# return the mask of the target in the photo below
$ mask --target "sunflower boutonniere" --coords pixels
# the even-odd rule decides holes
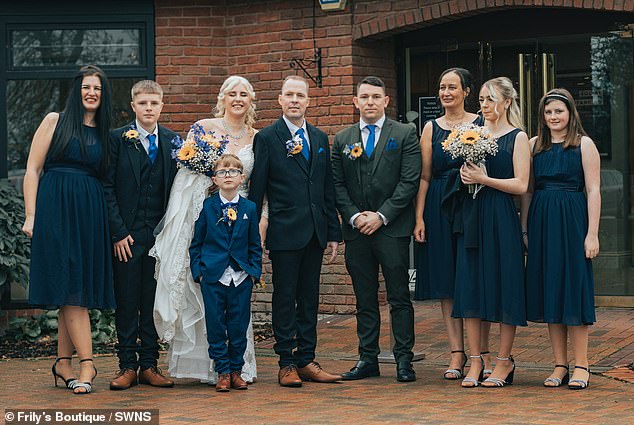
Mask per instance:
[[[122,137],[123,141],[130,145],[133,145],[138,152],[140,150],[139,146],[141,142],[139,138],[139,133],[137,129],[136,129],[134,125],[132,125],[127,131],[122,132]]]
[[[219,218],[216,224],[218,224],[222,222],[226,222],[230,227],[236,221],[237,217],[237,203],[234,207],[234,205],[230,205],[223,208],[222,209],[222,214]]]
[[[360,157],[363,152],[362,142],[356,142],[356,143],[345,145],[342,152],[345,155],[351,160],[355,160]]]
[[[302,140],[300,136],[296,133],[291,140],[286,141],[287,157],[290,157],[299,153],[302,152],[303,146]]]

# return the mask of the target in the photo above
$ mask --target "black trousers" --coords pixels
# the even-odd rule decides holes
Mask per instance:
[[[378,299],[378,274],[380,265],[385,280],[387,295],[390,308],[391,325],[395,341],[393,352],[397,362],[409,362],[413,359],[414,331],[414,315],[409,290],[408,257],[409,237],[393,238],[379,232],[369,236],[360,235],[357,239],[346,241],[345,246],[346,267],[351,276],[356,298],[357,316],[357,333],[359,341],[360,361],[376,362],[380,352],[379,339],[381,322]]]
[[[293,364],[299,367],[303,367],[314,360],[317,337],[316,329],[319,300],[319,287],[321,267],[324,249],[320,245],[314,235],[307,246],[299,250],[285,251],[269,251],[269,257],[272,263],[273,294],[272,299],[272,325],[276,342],[273,348],[279,357],[279,366],[283,367]]]
[[[114,258],[114,285],[117,308],[115,314],[115,319],[118,341],[116,346],[120,368],[145,369],[156,365],[159,354],[158,336],[153,319],[153,310],[156,287],[156,282],[154,278],[155,266],[155,259],[148,255],[149,250],[154,244],[152,229],[147,228],[137,232],[131,232],[135,243],[131,246],[132,256],[126,263]]]

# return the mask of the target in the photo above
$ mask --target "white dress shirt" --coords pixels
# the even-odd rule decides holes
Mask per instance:
[[[301,127],[296,126],[296,125],[291,122],[283,115],[283,118],[292,136],[294,136],[299,128],[302,128],[304,131],[304,136],[308,144],[307,148],[308,148],[310,152],[310,141],[307,130],[306,124],[306,120],[304,118],[304,120]]]
[[[150,134],[155,134],[156,136],[155,142],[158,148],[159,139],[158,132],[158,125],[155,126],[154,130],[150,133],[145,130],[140,124],[137,120],[135,120],[136,128],[139,134],[139,139],[147,154],[148,153],[149,145],[149,141],[147,137]]]
[[[386,120],[386,116],[384,114],[375,124],[375,134],[374,147],[376,148],[379,140],[382,128]],[[369,125],[361,119],[359,125],[361,132],[363,146],[364,150],[365,150],[370,131],[367,127]],[[349,223],[353,228],[357,228],[354,224],[355,219],[361,214],[360,212],[353,215],[350,220]],[[381,213],[377,211],[377,215],[378,214],[382,220],[384,225],[388,224],[387,218]]]
[[[236,271],[231,267],[229,265],[225,270],[222,276],[220,277],[219,282],[225,286],[231,286],[232,281],[235,287],[239,286],[248,276],[248,275],[244,270]],[[239,203],[239,195],[236,195],[231,201],[227,200],[219,193],[221,203],[225,204],[229,202],[235,203]],[[235,221],[232,226],[236,225]]]

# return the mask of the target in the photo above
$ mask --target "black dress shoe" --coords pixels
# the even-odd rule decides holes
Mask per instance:
[[[351,370],[342,374],[342,380],[356,380],[363,379],[369,377],[373,377],[380,376],[380,372],[378,363],[374,362],[368,362],[359,360]]]
[[[402,363],[398,363],[397,368],[397,381],[402,382],[411,382],[416,380],[416,374],[410,362],[404,362]]]

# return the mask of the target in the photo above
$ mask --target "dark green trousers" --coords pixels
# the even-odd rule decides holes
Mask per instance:
[[[393,353],[397,362],[410,362],[413,356],[414,334],[414,313],[409,291],[409,237],[389,237],[378,231],[369,236],[361,235],[353,240],[347,240],[345,244],[345,257],[347,269],[351,276],[356,298],[357,316],[357,333],[359,341],[360,360],[375,363],[380,352],[379,339],[381,322],[378,299],[379,284],[378,279],[379,265],[385,279],[388,302],[390,306],[391,324],[394,337]]]

